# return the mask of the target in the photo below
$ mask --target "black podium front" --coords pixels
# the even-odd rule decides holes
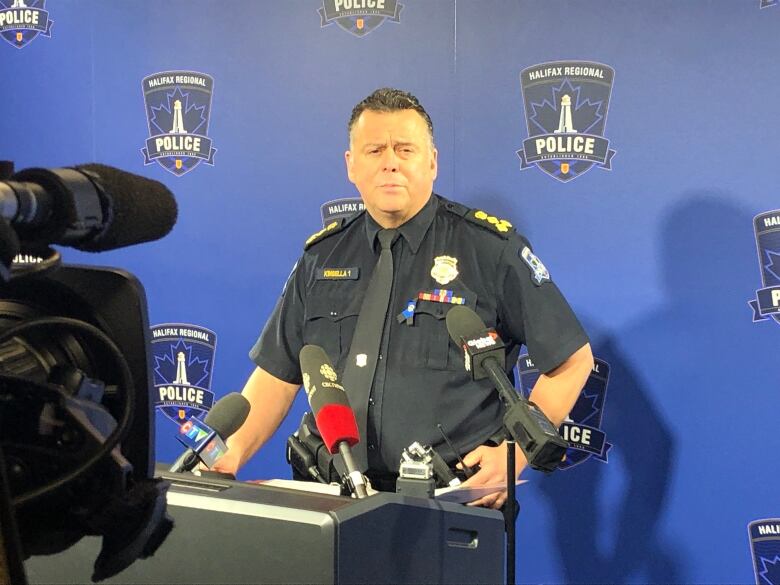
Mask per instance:
[[[502,515],[495,511],[426,499],[381,493],[362,500],[231,481],[203,479],[190,475],[160,474],[174,483],[168,493],[168,511],[175,521],[175,527],[153,558],[138,561],[106,583],[233,583],[252,584],[267,583],[503,583],[504,574],[504,528]],[[101,545],[98,538],[86,538],[58,555],[33,557],[24,563],[30,584],[89,583],[93,564]]]

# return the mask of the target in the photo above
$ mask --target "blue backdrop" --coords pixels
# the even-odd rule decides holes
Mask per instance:
[[[589,331],[595,354],[610,367],[600,426],[612,447],[603,462],[593,457],[548,477],[527,473],[531,483],[520,488],[518,576],[521,582],[755,583],[748,523],[778,516],[778,386],[769,364],[780,330],[772,317],[754,322],[750,302],[758,289],[780,283],[769,244],[757,251],[753,217],[780,208],[776,187],[780,40],[780,7],[767,0],[616,1],[386,0],[372,13],[345,7],[369,5],[360,0],[106,2],[87,0],[26,0],[26,6],[48,11],[50,36],[27,29],[21,40],[8,26],[0,45],[1,89],[0,158],[14,160],[18,169],[97,161],[163,181],[176,194],[181,215],[173,232],[161,241],[97,255],[62,250],[68,262],[121,266],[136,274],[146,287],[152,324],[180,323],[209,328],[217,337],[210,389],[218,397],[240,388],[253,366],[247,356],[309,234],[321,228],[320,204],[357,194],[345,174],[346,124],[352,106],[378,86],[396,86],[416,93],[433,118],[439,157],[437,192],[511,220],[530,240]],[[538,78],[556,116],[562,90],[580,88],[572,104],[575,126],[587,115],[601,117],[596,132],[616,152],[606,168],[560,157],[547,160],[557,169],[569,160],[577,178],[565,182],[533,164],[523,170],[518,152],[541,127],[521,83],[521,71],[552,62],[590,62],[615,71],[612,85],[567,74]],[[186,121],[201,115],[198,132],[212,141],[214,157],[179,175],[154,162],[145,166],[142,151],[153,127],[147,118],[142,79],[173,70],[213,77],[210,111],[202,87],[179,85]],[[241,478],[289,477],[282,448],[305,408],[300,398],[278,435],[242,470]],[[156,411],[158,460],[171,460],[179,453],[175,423]],[[777,583],[780,558],[762,565],[761,583]]]

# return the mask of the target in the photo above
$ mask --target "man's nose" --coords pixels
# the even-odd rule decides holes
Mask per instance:
[[[394,172],[398,170],[398,164],[399,160],[393,148],[386,148],[383,154],[382,166],[384,171]]]

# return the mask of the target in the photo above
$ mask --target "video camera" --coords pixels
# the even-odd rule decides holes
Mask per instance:
[[[157,239],[167,234],[176,222],[177,208],[172,194],[163,184],[100,164],[58,169],[29,169],[13,174],[13,164],[0,162],[0,579],[25,583],[22,560],[34,554],[50,554],[66,549],[86,535],[103,536],[103,546],[94,566],[93,581],[115,575],[138,558],[152,554],[173,527],[165,512],[166,481],[153,479],[154,437],[148,389],[153,385],[147,359],[149,328],[144,288],[132,274],[119,269],[64,265],[51,244],[67,245],[88,251],[102,251]]]

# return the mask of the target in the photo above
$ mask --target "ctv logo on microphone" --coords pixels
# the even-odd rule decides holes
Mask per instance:
[[[204,440],[212,431],[209,429],[208,431],[194,423],[195,422],[191,419],[181,425],[179,432],[191,440],[192,444],[197,444]],[[203,427],[206,426],[204,422]]]
[[[186,447],[198,453],[202,461],[209,467],[213,465],[215,461],[227,451],[227,447],[217,433],[203,421],[193,417],[180,426],[178,440]]]
[[[54,22],[49,19],[49,14],[45,9],[45,0],[0,0],[0,35],[10,44],[17,48],[22,48],[28,44],[40,34],[47,37],[51,36],[51,28]]]

